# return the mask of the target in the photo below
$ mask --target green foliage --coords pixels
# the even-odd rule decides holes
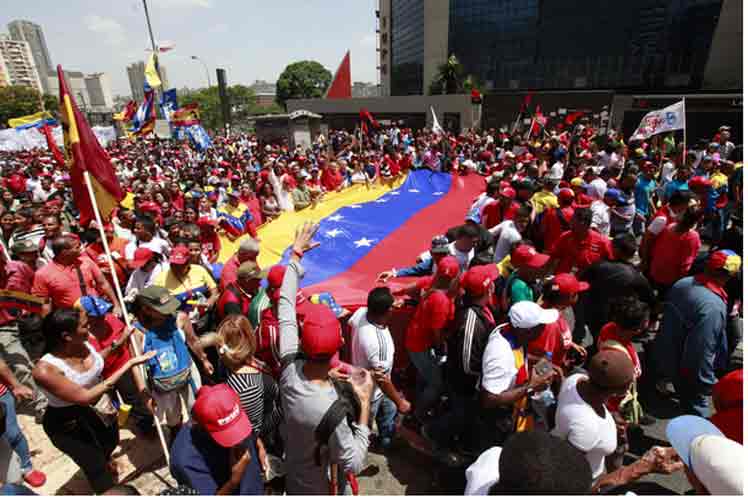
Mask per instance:
[[[332,74],[318,62],[314,61],[300,61],[288,65],[281,74],[276,85],[276,100],[280,105],[285,107],[286,101],[290,99],[307,98],[317,98],[322,97],[332,80]]]
[[[9,119],[16,118],[35,113],[41,111],[40,98],[40,94],[34,89],[25,86],[15,85],[0,87],[0,127],[7,127]],[[58,107],[57,99],[53,96],[45,94],[44,99],[46,109],[55,114]]]
[[[43,94],[43,100],[45,109],[50,112],[55,116],[57,116],[59,112],[59,98],[53,95],[49,94]]]
[[[448,59],[446,63],[440,65],[434,78],[430,83],[428,91],[429,95],[454,94],[458,93],[463,94],[470,93],[472,89],[476,89],[484,94],[485,87],[485,83],[475,76],[470,74],[464,75],[464,68],[455,55],[451,55]]]
[[[217,85],[208,89],[204,88],[195,90],[185,88],[178,90],[178,100],[180,107],[194,102],[198,104],[203,128],[220,131],[222,127],[222,118],[219,95]],[[256,104],[256,97],[254,92],[250,87],[243,85],[234,85],[227,88],[231,109],[232,127],[243,128],[250,116],[274,112],[283,112],[279,107],[272,109],[261,107]]]

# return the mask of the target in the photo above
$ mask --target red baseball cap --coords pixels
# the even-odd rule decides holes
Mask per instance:
[[[590,207],[592,203],[592,198],[585,194],[579,194],[577,198],[575,206],[578,207]]]
[[[333,356],[340,348],[343,344],[342,332],[340,324],[337,318],[330,308],[323,304],[310,304],[305,307],[305,311],[301,327],[301,332],[300,336],[301,348],[307,357],[314,359],[325,359]]]
[[[569,295],[576,294],[580,292],[588,290],[590,286],[587,282],[579,281],[573,274],[567,273],[560,273],[555,275],[551,281],[551,289],[554,291],[564,295]]]
[[[268,286],[266,292],[269,298],[274,301],[280,300],[280,290],[286,270],[286,266],[282,265],[275,265],[270,269],[266,278]]]
[[[511,253],[511,263],[513,267],[518,268],[524,266],[537,269],[545,265],[551,257],[545,254],[538,253],[534,247],[527,245],[520,245]]]
[[[173,264],[180,265],[185,264],[189,261],[190,257],[189,248],[185,245],[178,245],[172,249],[169,261]]]
[[[462,275],[461,282],[462,288],[469,294],[475,297],[481,296],[485,294],[491,283],[495,281],[499,277],[500,273],[496,264],[489,264],[472,267]]]
[[[509,187],[505,187],[507,188],[503,188],[500,192],[500,196],[508,198],[512,200],[516,198],[516,192],[513,188]]]
[[[198,392],[193,408],[193,416],[198,425],[208,432],[215,441],[223,447],[230,448],[236,446],[252,434],[252,424],[241,406],[238,394],[226,384],[218,384],[214,386],[202,386]]]
[[[150,248],[141,247],[136,249],[134,253],[133,259],[130,266],[135,269],[141,268],[143,266],[152,258],[155,253]]]
[[[436,276],[445,276],[449,278],[453,278],[457,276],[460,270],[459,263],[456,257],[449,255],[443,258],[438,262],[437,267]]]
[[[562,188],[559,192],[558,197],[560,203],[566,204],[570,204],[574,201],[575,197],[575,193],[570,189],[566,188]]]

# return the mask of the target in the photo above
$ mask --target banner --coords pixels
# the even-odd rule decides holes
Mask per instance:
[[[38,128],[18,129],[14,129],[9,129],[0,130],[0,151],[19,151],[37,149],[47,149],[47,144],[45,136],[39,132]],[[116,140],[116,132],[113,126],[96,126],[91,129],[102,147],[106,147],[111,140]],[[55,144],[59,147],[63,146],[62,128],[58,125],[51,128],[51,132],[54,139]]]
[[[685,101],[682,100],[665,108],[650,112],[644,116],[640,124],[630,139],[631,140],[644,140],[649,138],[654,135],[675,130],[681,130],[685,128]]]

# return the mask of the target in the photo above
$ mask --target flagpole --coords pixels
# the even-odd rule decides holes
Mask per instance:
[[[683,123],[684,141],[682,163],[684,165],[686,164],[687,150],[687,139],[686,130],[687,128],[686,113],[685,96],[682,97],[683,109]]]
[[[156,72],[158,76],[159,80],[161,80],[159,65],[158,52],[154,37],[150,18],[147,4],[147,0],[143,0],[143,4],[147,25],[154,58],[154,64]],[[160,84],[160,86],[153,89],[159,97],[159,101],[160,103],[162,93],[160,89],[164,86]],[[159,111],[156,111],[157,116]],[[154,101],[154,107],[156,104]]]
[[[511,134],[513,135],[515,133],[522,115],[521,111],[518,115],[512,128]]]
[[[528,132],[526,140],[529,140],[534,126],[535,121],[535,117],[533,117]]]
[[[98,227],[102,243],[107,259],[115,290],[126,326],[130,328],[131,324],[129,315],[126,310],[125,303],[110,250],[101,216],[96,200],[94,191],[89,172],[84,170],[83,174]],[[154,416],[155,424],[168,467],[170,463],[169,451],[165,441],[162,427],[158,418]],[[130,338],[131,346],[135,355],[140,355],[141,352],[133,335],[131,333]],[[144,382],[146,377],[145,372],[145,368],[142,364],[140,367]]]

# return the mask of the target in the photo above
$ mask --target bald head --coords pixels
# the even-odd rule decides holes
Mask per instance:
[[[591,358],[588,368],[588,375],[591,383],[601,390],[614,391],[625,389],[630,385],[634,378],[634,366],[629,356],[626,352],[615,349],[603,349]]]

